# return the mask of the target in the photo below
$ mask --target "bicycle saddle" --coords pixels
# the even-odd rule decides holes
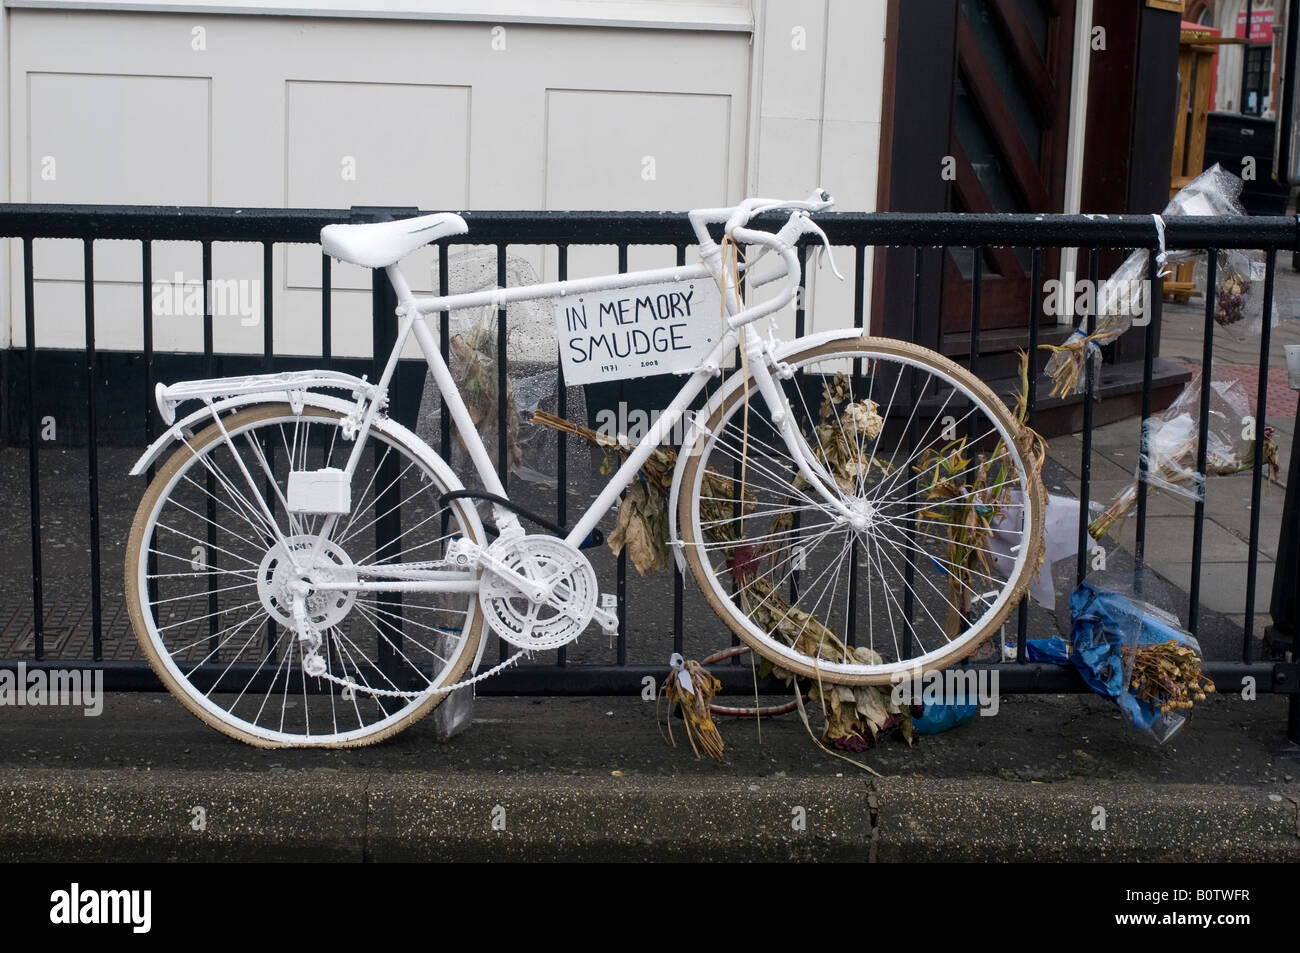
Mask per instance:
[[[321,230],[322,250],[332,258],[369,268],[378,268],[392,265],[422,246],[447,236],[466,233],[468,228],[464,220],[454,213],[437,213],[395,221],[360,224],[331,224]]]

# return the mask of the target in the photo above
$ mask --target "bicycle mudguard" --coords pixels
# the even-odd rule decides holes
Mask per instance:
[[[133,476],[140,475],[159,458],[168,447],[182,439],[184,433],[213,420],[213,414],[261,403],[290,403],[289,392],[264,392],[237,396],[214,402],[210,407],[204,406],[177,421],[153,441],[137,460],[129,472]],[[356,403],[310,393],[304,395],[303,404],[330,410],[337,410],[346,415]],[[298,401],[296,393],[293,400]]]
[[[686,575],[688,568],[681,546],[676,544],[680,539],[677,523],[678,502],[686,461],[690,455],[686,448],[708,435],[693,424],[688,431],[674,469],[668,506],[670,548],[679,571]],[[842,328],[807,335],[782,343],[775,350],[774,355],[779,361],[799,351],[834,341],[856,339],[867,336],[863,328]],[[722,386],[696,414],[696,419],[703,421],[708,419],[721,404],[742,385],[742,371],[738,367],[728,377]]]

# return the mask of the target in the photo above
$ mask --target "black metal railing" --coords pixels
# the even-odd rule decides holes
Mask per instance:
[[[143,660],[105,657],[106,611],[103,574],[119,568],[101,565],[101,452],[105,393],[113,393],[143,438],[152,439],[157,431],[153,394],[161,354],[156,350],[151,288],[155,242],[188,242],[200,245],[204,290],[212,279],[214,243],[255,243],[262,249],[263,349],[256,370],[284,369],[295,362],[336,366],[347,363],[335,355],[332,262],[321,256],[319,360],[275,354],[272,267],[277,244],[317,244],[321,226],[340,221],[370,221],[416,213],[415,209],[290,210],[0,204],[0,237],[12,238],[23,283],[24,345],[4,354],[0,445],[26,442],[31,571],[29,651],[0,653],[0,668],[91,666],[105,670],[108,688],[155,689],[160,686]],[[864,328],[867,311],[863,282],[867,248],[912,250],[907,324],[891,301],[891,316],[873,327],[930,347],[944,344],[941,323],[922,292],[940,279],[942,260],[933,249],[957,247],[972,249],[971,323],[966,354],[951,355],[980,370],[983,257],[987,249],[1006,246],[1029,250],[1030,293],[1024,303],[1027,348],[1037,354],[1046,252],[1078,247],[1095,283],[1102,249],[1148,249],[1150,274],[1157,274],[1158,234],[1150,216],[990,215],[833,213],[818,217],[834,245],[851,249],[857,270],[851,322]],[[73,656],[48,651],[44,570],[49,560],[42,543],[41,416],[37,409],[40,367],[69,354],[36,348],[43,315],[37,307],[33,257],[37,241],[72,239],[82,243],[85,336],[81,362],[86,392],[84,417],[86,518],[89,555],[90,653]],[[645,677],[661,677],[663,665],[628,664],[629,618],[637,640],[653,640],[659,658],[683,649],[685,586],[674,568],[671,605],[631,606],[625,556],[614,567],[620,625],[612,661],[575,662],[564,649],[480,684],[481,691],[506,694],[617,694],[641,692]],[[617,249],[619,271],[627,270],[629,247],[672,246],[678,264],[686,263],[694,238],[684,214],[596,212],[465,212],[470,232],[457,243],[496,247],[498,283],[505,283],[507,250],[512,246],[554,247],[560,280],[566,278],[571,248],[610,244]],[[112,354],[97,347],[95,245],[112,239],[137,243],[141,270],[140,365],[128,379],[105,384],[103,362]],[[1262,249],[1267,255],[1263,313],[1272,309],[1278,251],[1294,251],[1300,242],[1296,218],[1226,218],[1167,218],[1165,248],[1209,249],[1202,366],[1208,369],[1214,353],[1215,249]],[[1263,466],[1254,468],[1241,657],[1207,661],[1207,672],[1226,687],[1251,677],[1256,691],[1292,694],[1292,736],[1300,741],[1300,717],[1295,702],[1300,669],[1295,663],[1257,659],[1253,634],[1260,533],[1259,519]],[[1013,692],[1076,691],[1085,687],[1073,670],[1026,662],[1025,642],[1031,636],[1027,598],[1018,609],[1016,662],[999,664],[1001,690]],[[1094,384],[1087,375],[1083,404],[1078,580],[1088,575],[1086,523],[1092,484]],[[395,340],[394,302],[385,278],[377,272],[372,291],[374,374]],[[1142,419],[1150,417],[1162,295],[1157,278],[1145,335],[1140,395]],[[1204,496],[1196,501],[1187,627],[1197,631],[1206,514]],[[230,362],[215,350],[214,315],[205,293],[201,351],[188,355],[196,376],[216,376]],[[554,521],[565,526],[570,514],[571,451],[563,434],[558,435]],[[1138,481],[1134,569],[1143,569],[1147,542],[1148,483]],[[1256,421],[1265,420],[1271,328],[1264,320],[1260,341]],[[1202,378],[1197,471],[1205,475],[1211,376]],[[498,386],[504,393],[507,370],[505,308],[497,312]],[[726,688],[752,691],[748,666],[720,666]],[[500,401],[497,456],[503,480],[509,477],[504,402]],[[447,414],[442,414],[437,448],[447,457],[452,444]],[[447,255],[439,255],[439,292],[448,291]],[[1031,426],[1042,408],[1031,386],[1028,411]],[[796,330],[802,334],[806,320],[802,295],[797,301]],[[445,313],[439,338],[445,356],[450,343]],[[566,415],[563,380],[557,381],[558,413]],[[1293,633],[1296,619],[1273,619],[1277,629]],[[396,417],[413,402],[395,398]],[[133,432],[115,416],[114,433]],[[758,227],[779,226],[781,219],[759,219]],[[1283,546],[1300,528],[1283,528]],[[0,607],[19,596],[0,593]],[[1097,315],[1081,316],[1091,331]],[[11,487],[9,506],[22,505]]]

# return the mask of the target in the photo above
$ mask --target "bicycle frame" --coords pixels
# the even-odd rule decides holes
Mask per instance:
[[[439,701],[528,658],[569,645],[595,622],[610,638],[627,636],[623,594],[602,593],[594,555],[578,551],[601,541],[595,526],[617,509],[638,569],[664,568],[666,535],[681,580],[691,574],[701,598],[754,655],[796,677],[839,686],[883,685],[960,661],[1003,624],[1042,556],[1041,443],[991,389],[958,364],[913,343],[872,338],[858,325],[776,340],[776,328],[747,328],[789,305],[806,272],[796,250],[805,234],[830,240],[806,215],[829,200],[823,193],[761,231],[747,229],[748,218],[774,208],[761,201],[691,213],[700,264],[459,294],[416,296],[402,273],[402,259],[433,241],[444,257],[469,229],[459,214],[435,213],[392,222],[332,224],[320,230],[326,258],[383,271],[395,296],[375,293],[375,319],[393,332],[388,353],[373,354],[373,380],[337,369],[296,370],[159,384],[154,395],[166,426],[131,469],[151,476],[126,540],[124,597],[143,651],[165,685],[205,722],[240,740],[263,746],[344,746],[380,740],[427,712]],[[596,438],[624,457],[572,524],[532,514],[508,494],[533,491],[507,476],[505,408],[495,407],[501,434],[480,431],[477,380],[458,387],[460,335],[445,349],[452,311],[495,310],[502,324],[516,301],[542,301],[557,323],[543,338],[559,386],[673,372],[672,394],[642,440]],[[440,393],[444,444],[452,425],[469,461],[455,469],[389,407],[388,395],[412,336]],[[666,511],[636,514],[644,471],[654,471],[652,495]],[[746,292],[772,281],[777,293],[760,303]],[[481,671],[484,652],[495,640],[501,660]],[[946,483],[938,492],[925,475],[942,464]],[[951,425],[969,451],[953,462]],[[971,530],[955,546],[952,525]]]
[[[434,313],[491,304],[498,306],[514,301],[554,299],[574,294],[634,287],[667,280],[716,279],[704,264],[571,281],[543,284],[418,301],[410,291],[397,264],[385,269],[404,308],[397,342],[379,385],[385,389],[406,336],[413,332],[477,474],[490,494],[508,496],[432,334],[423,316]],[[585,540],[642,466],[712,376],[724,353],[736,346],[737,332],[729,330],[671,403],[665,409],[649,434],[640,442],[565,538],[574,547]],[[518,521],[513,513],[499,513],[500,520],[509,526]]]
[[[405,344],[413,334],[474,468],[488,494],[509,498],[426,319],[428,315],[482,306],[502,307],[515,301],[559,299],[569,295],[624,289],[671,281],[696,280],[720,281],[724,286],[722,320],[726,327],[717,344],[690,377],[564,539],[575,548],[587,539],[657,447],[661,445],[711,379],[723,375],[724,356],[742,343],[749,371],[796,465],[824,500],[827,509],[846,521],[855,519],[835,489],[834,479],[817,460],[798,428],[776,376],[791,376],[775,354],[780,344],[769,330],[768,338],[744,333],[744,327],[785,307],[794,297],[801,265],[793,250],[793,240],[809,226],[796,212],[779,234],[747,229],[741,211],[752,212],[764,200],[750,200],[747,206],[691,212],[691,220],[700,239],[701,263],[691,265],[421,299],[414,295],[397,262],[384,267],[398,300],[399,330],[379,380],[365,387],[366,409],[356,428],[355,441],[344,469],[350,483],[376,416],[385,405],[388,388]],[[777,251],[784,268],[764,278],[750,278],[751,287],[786,277],[783,292],[753,307],[744,306],[734,282],[726,275],[719,247],[709,236],[706,223],[727,221],[727,233],[737,242]],[[473,590],[478,585],[463,572],[408,568],[396,563],[383,566],[395,578],[318,584],[316,589],[449,592]],[[495,520],[504,535],[523,533],[517,514],[494,503]],[[316,538],[311,560],[330,534],[338,517],[327,516],[313,534]],[[221,389],[202,387],[185,397],[203,399],[220,426],[219,407],[212,404],[212,395]],[[698,446],[703,436],[692,425],[685,444]],[[364,575],[381,575],[378,565]]]
[[[413,333],[477,474],[488,493],[509,498],[425,318],[428,314],[489,305],[499,307],[512,301],[553,299],[572,294],[637,287],[658,282],[697,279],[718,280],[707,264],[692,265],[419,300],[413,295],[397,263],[385,269],[400,302],[398,310],[401,320],[396,342],[376,387],[384,395],[407,338]],[[575,547],[585,540],[634,479],[643,464],[686,413],[691,404],[711,379],[722,374],[722,357],[737,346],[740,336],[738,328],[785,306],[782,296],[751,309],[735,310],[736,296],[730,287],[724,304],[730,326],[702,364],[692,375],[569,532],[564,541]],[[755,335],[746,338],[750,370],[790,451],[814,487],[830,479],[813,457],[788,412],[788,404],[768,366],[769,343]],[[351,478],[365,436],[381,401],[372,402],[345,470]],[[430,580],[426,583],[372,583],[365,588],[425,588],[431,592],[456,587],[460,584]],[[518,526],[518,517],[497,505],[497,519],[502,528]],[[824,491],[828,507],[850,519],[852,515],[837,497]]]

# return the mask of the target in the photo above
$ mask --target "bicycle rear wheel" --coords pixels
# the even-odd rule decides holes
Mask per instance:
[[[678,522],[686,560],[706,598],[737,635],[775,665],[795,673],[840,684],[882,684],[944,667],[970,654],[1004,622],[1040,564],[1045,497],[1033,451],[1017,420],[985,384],[945,357],[902,341],[864,337],[811,346],[785,359],[794,374],[780,383],[814,458],[835,476],[837,495],[850,513],[841,514],[801,475],[751,378],[717,403],[688,454],[679,499]]]
[[[222,421],[257,490],[250,487],[239,461],[215,423],[187,441],[171,455],[147,488],[130,531],[125,566],[128,609],[142,649],[159,677],[184,705],[210,725],[235,738],[260,747],[309,746],[344,747],[371,743],[401,730],[437,706],[475,658],[482,626],[475,593],[316,591],[307,597],[307,609],[323,640],[318,652],[331,676],[352,683],[352,688],[306,674],[286,584],[292,581],[285,545],[302,552],[313,546],[324,517],[286,513],[288,471],[344,466],[355,443],[343,436],[343,413],[310,405],[297,414],[285,403],[244,408]],[[443,506],[440,495],[460,487],[444,463],[404,431],[378,419],[369,434],[352,481],[352,512],[339,519],[323,545],[325,574],[351,582],[384,563],[438,560],[457,536],[482,544],[480,524],[463,499]],[[257,495],[268,502],[278,534],[259,506]]]

